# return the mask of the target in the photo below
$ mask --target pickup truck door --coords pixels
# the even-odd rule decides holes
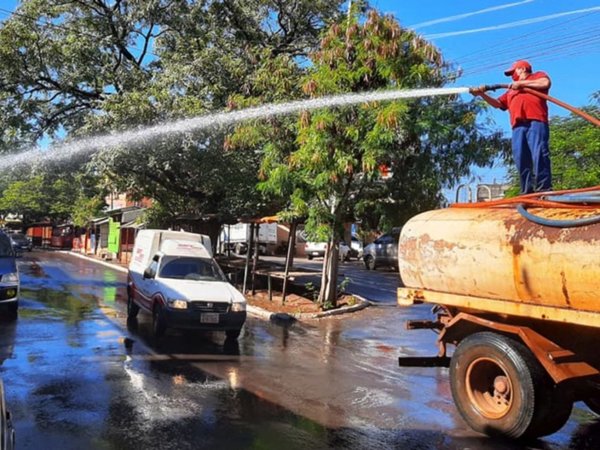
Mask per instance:
[[[140,280],[139,287],[139,297],[140,305],[146,309],[152,311],[152,296],[156,290],[156,281],[155,279],[157,272],[159,261],[159,256],[155,255],[148,267],[144,272]]]

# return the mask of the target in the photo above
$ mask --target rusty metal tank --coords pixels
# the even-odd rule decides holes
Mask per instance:
[[[490,208],[451,208],[431,211],[415,216],[403,227],[399,242],[399,267],[402,280],[406,287],[446,293],[587,311],[600,312],[600,224],[563,228],[540,225],[523,218],[513,206]],[[551,219],[563,220],[576,219],[600,214],[600,210],[538,208],[530,211]]]

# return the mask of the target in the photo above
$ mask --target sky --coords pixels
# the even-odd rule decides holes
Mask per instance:
[[[502,72],[518,59],[526,59],[532,64],[534,72],[540,70],[546,72],[552,80],[551,96],[575,107],[589,106],[591,94],[600,90],[600,0],[370,0],[370,4],[383,13],[392,15],[405,27],[412,28],[439,48],[446,60],[461,68],[463,74],[454,86],[466,87],[510,82]],[[473,182],[492,183],[505,181],[507,169],[499,166],[491,169],[475,169]],[[492,109],[488,115],[506,136],[510,136],[508,113]],[[2,10],[13,10],[18,0],[0,0],[0,21],[8,15]],[[564,116],[568,114],[567,110],[550,103],[550,116]],[[495,91],[499,96],[502,91]]]

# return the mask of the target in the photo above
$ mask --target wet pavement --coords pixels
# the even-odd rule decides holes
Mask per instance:
[[[151,337],[150,316],[141,313],[138,323],[127,325],[125,318],[125,274],[64,253],[35,251],[20,258],[21,300],[19,316],[15,321],[5,317],[0,324],[0,374],[5,384],[8,406],[13,415],[18,448],[47,449],[198,448],[267,449],[342,448],[463,449],[468,448],[517,449],[523,445],[498,442],[472,432],[458,416],[450,395],[446,368],[398,368],[397,356],[428,355],[435,351],[433,332],[404,330],[404,321],[413,318],[430,318],[426,304],[403,310],[387,300],[394,297],[393,285],[387,294],[377,293],[381,302],[356,314],[307,323],[279,324],[250,317],[237,344],[225,345],[223,335],[183,334],[170,331],[159,342]],[[528,448],[555,449],[591,449],[600,447],[600,420],[578,403],[568,424],[559,433],[530,444]],[[361,273],[357,265],[356,273],[385,288],[389,273]]]

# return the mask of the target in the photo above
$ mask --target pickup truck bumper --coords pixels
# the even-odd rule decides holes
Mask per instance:
[[[234,330],[242,328],[246,319],[247,312],[228,312],[224,313],[210,312],[202,312],[195,310],[183,310],[165,309],[163,312],[167,327],[181,329],[206,330],[206,331],[213,330],[217,331]]]

